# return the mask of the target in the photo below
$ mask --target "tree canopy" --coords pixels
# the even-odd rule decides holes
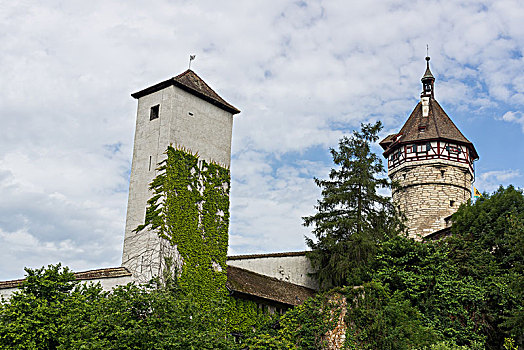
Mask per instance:
[[[390,236],[399,232],[400,224],[390,198],[379,193],[379,189],[386,189],[392,186],[385,174],[381,159],[371,151],[371,143],[378,141],[378,133],[382,127],[381,122],[373,124],[361,124],[361,131],[354,131],[351,137],[343,137],[339,142],[339,148],[330,150],[336,167],[330,171],[329,179],[315,179],[315,183],[321,188],[322,197],[315,207],[318,213],[303,218],[305,226],[312,226],[315,240],[306,237],[306,242],[312,250],[308,255],[317,272],[319,282],[323,289],[354,283],[357,284],[366,278],[366,266],[376,251],[377,244]]]
[[[78,283],[69,269],[56,264],[38,270],[26,269],[26,279],[18,291],[7,301],[0,301],[0,349],[62,350],[69,349],[225,349],[240,349],[245,347],[234,340],[232,333],[243,332],[250,337],[254,328],[264,330],[265,325],[274,323],[271,315],[257,311],[256,305],[234,300],[228,296],[206,301],[206,308],[202,308],[202,302],[185,293],[184,289],[179,286],[176,279],[166,285],[153,281],[148,284],[139,286],[132,284],[120,286],[110,292],[104,292],[99,285]]]

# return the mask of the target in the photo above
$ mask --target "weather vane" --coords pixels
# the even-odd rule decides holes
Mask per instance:
[[[196,57],[196,55],[190,55],[189,60],[189,69],[191,69],[191,63]]]

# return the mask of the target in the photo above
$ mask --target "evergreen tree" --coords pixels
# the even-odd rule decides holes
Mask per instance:
[[[370,145],[378,140],[378,133],[382,127],[381,122],[373,124],[361,124],[361,131],[354,131],[351,137],[343,137],[339,142],[339,150],[330,149],[336,168],[332,169],[327,180],[315,179],[315,183],[322,188],[322,197],[317,203],[316,208],[318,212],[314,215],[303,218],[305,226],[312,226],[316,241],[306,237],[306,242],[312,250],[308,255],[316,272],[321,288],[326,289],[347,284],[357,284],[367,279],[366,267],[376,251],[377,244],[385,238],[397,233],[400,228],[400,222],[397,218],[390,198],[379,194],[378,189],[392,187],[389,179],[383,177],[384,169],[380,158],[371,151]]]

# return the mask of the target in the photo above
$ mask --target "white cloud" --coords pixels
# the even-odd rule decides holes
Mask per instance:
[[[508,111],[500,118],[503,120],[509,122],[513,122],[521,125],[522,130],[524,133],[524,115],[523,113],[518,111],[516,112]]]
[[[509,169],[507,170],[496,170],[484,172],[477,176],[477,180],[475,184],[474,184],[480,191],[485,192],[483,191],[491,192],[495,190],[502,185],[503,186],[510,185],[511,181],[522,176],[520,170],[515,170]]]

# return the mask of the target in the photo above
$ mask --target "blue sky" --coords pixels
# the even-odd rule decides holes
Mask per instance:
[[[478,151],[476,188],[490,192],[502,184],[524,187],[524,75],[523,71],[524,9],[522,1],[281,1],[277,2],[233,1],[91,1],[6,2],[0,5],[0,187],[0,280],[22,277],[24,266],[37,267],[60,261],[76,270],[120,266],[136,106],[136,102],[129,94],[185,71],[190,53],[197,56],[191,67],[219,94],[242,111],[235,119],[233,141],[230,246],[231,254],[302,250],[308,230],[301,226],[301,217],[311,214],[319,193],[311,178],[327,176],[331,163],[328,149],[362,122],[381,120],[384,124],[383,136],[399,130],[418,100],[428,43],[437,100]]]

